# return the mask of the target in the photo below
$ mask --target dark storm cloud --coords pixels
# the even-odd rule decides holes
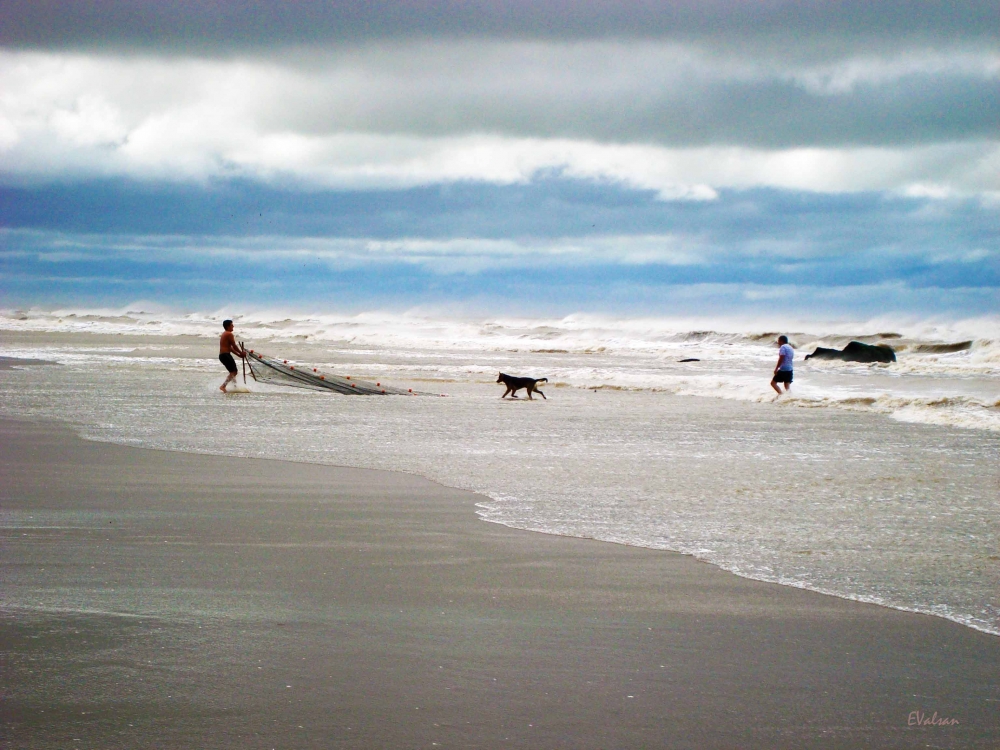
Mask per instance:
[[[994,313],[1000,281],[1000,240],[996,232],[996,212],[975,199],[930,200],[861,193],[835,195],[763,189],[722,191],[715,202],[662,202],[651,192],[550,176],[525,185],[466,184],[363,192],[278,190],[255,182],[223,182],[208,186],[116,180],[0,190],[0,284],[8,304],[126,303],[142,296],[179,304],[221,304],[227,291],[212,279],[237,279],[244,300],[270,304],[308,305],[336,300],[337,310],[516,301],[524,310],[566,312],[577,310],[670,314],[752,310],[778,305],[799,313],[870,315],[891,311],[968,315]]]
[[[299,96],[284,89],[258,121],[266,126],[313,134],[341,130],[386,134],[406,132],[428,137],[481,132],[517,137],[560,138],[689,146],[734,145],[771,149],[807,146],[889,146],[995,138],[1000,120],[1000,78],[982,69],[936,59],[937,69],[917,64],[880,75],[877,64],[854,72],[853,81],[829,83],[843,73],[835,68],[820,71],[721,63],[708,59],[692,59],[681,50],[611,45],[578,50],[506,47],[485,49],[416,50],[406,58],[345,59],[335,73],[318,74]]]
[[[461,236],[486,239],[583,237],[595,235],[640,235],[666,233],[712,236],[714,244],[779,242],[806,237],[819,252],[902,245],[935,250],[987,246],[1000,252],[1000,240],[994,231],[996,214],[975,200],[935,201],[860,193],[834,195],[765,189],[724,191],[717,201],[659,202],[654,192],[553,176],[522,185],[502,186],[478,183],[358,192],[285,190],[250,181],[220,181],[207,187],[189,184],[106,180],[27,187],[0,187],[0,226],[76,233],[157,235],[330,237],[390,239],[408,237],[443,240]]]
[[[811,189],[901,189],[930,184],[952,190],[997,190],[996,161],[1000,115],[1000,14],[994,2],[604,2],[281,3],[245,2],[26,3],[0,2],[0,74],[6,81],[0,105],[1,173],[24,179],[115,174],[190,179],[238,174],[265,179],[278,175],[350,188],[462,180],[525,180],[548,167],[687,195],[694,186],[724,187],[760,184]],[[595,144],[681,149],[746,149],[755,153],[710,155],[698,164],[678,153],[647,158],[596,152]],[[842,165],[814,164],[795,149],[840,150]],[[850,150],[861,147],[887,151],[859,171]],[[775,170],[766,157],[779,151],[794,157]],[[461,138],[496,138],[493,144],[460,143]],[[909,166],[885,168],[886,158]],[[955,145],[972,147],[955,158]]]
[[[486,266],[506,265],[519,246],[526,252],[513,260],[521,267],[594,265],[611,261],[621,266],[669,266],[670,277],[687,283],[760,282],[773,273],[792,283],[818,282],[836,284],[922,278],[947,285],[1000,286],[1000,241],[995,230],[995,213],[974,200],[934,201],[863,194],[829,195],[773,190],[724,191],[716,202],[661,202],[650,192],[552,177],[525,186],[468,185],[357,193],[279,191],[254,183],[219,184],[208,190],[192,186],[108,181],[65,187],[53,186],[0,190],[0,224],[8,228],[10,246],[67,257],[82,251],[89,259],[118,257],[123,247],[138,258],[176,252],[179,261],[188,262],[204,248],[265,257],[332,255],[358,263],[409,260],[447,270],[450,265],[460,269],[472,254],[481,256]],[[371,240],[380,246],[376,252],[365,248]]]
[[[770,58],[713,57],[701,49],[668,44],[612,41],[565,44],[462,41],[453,43],[374,44],[362,49],[299,52],[285,60],[215,60],[50,53],[1,53],[0,145],[6,174],[175,174],[180,178],[240,170],[246,175],[288,174],[314,181],[359,186],[368,180],[433,182],[460,179],[530,179],[533,170],[560,166],[648,186],[673,184],[746,185],[758,180],[774,185],[853,190],[933,182],[967,190],[997,190],[995,156],[1000,107],[1000,54],[908,54],[887,58],[849,58],[831,63],[790,66]],[[906,168],[841,165],[810,177],[814,165],[759,169],[766,152],[802,148],[845,149],[867,147],[904,149],[928,145],[940,148],[937,154],[912,152]],[[758,149],[739,165],[725,152],[699,161],[664,153],[651,159],[597,152],[594,144]],[[465,136],[496,138],[489,147],[459,141]],[[893,175],[888,181],[872,182],[872,174]],[[958,155],[956,143],[975,146]],[[824,175],[855,175],[830,182]]]
[[[0,44],[15,48],[187,51],[212,53],[222,50],[251,50],[302,44],[351,43],[398,37],[477,37],[564,40],[651,37],[690,40],[722,37],[730,44],[756,44],[765,39],[788,49],[806,37],[836,56],[847,47],[862,49],[887,37],[937,45],[980,40],[994,45],[1000,16],[993,0],[931,1],[849,0],[845,2],[694,0],[675,2],[584,0],[452,0],[448,2],[403,2],[399,0],[325,2],[304,0],[298,2],[159,0],[113,2],[106,0],[6,0],[0,6]]]

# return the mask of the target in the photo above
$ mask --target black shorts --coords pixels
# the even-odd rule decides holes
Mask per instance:
[[[780,383],[792,383],[793,379],[793,371],[789,370],[778,370],[775,374],[771,382]]]
[[[238,369],[233,356],[229,353],[220,353],[219,358],[220,362],[224,365],[229,372],[233,374],[238,374]]]

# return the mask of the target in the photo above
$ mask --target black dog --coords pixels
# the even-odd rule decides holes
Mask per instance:
[[[510,393],[512,398],[517,398],[516,391],[526,388],[528,399],[532,400],[532,393],[535,392],[547,400],[543,392],[537,388],[537,383],[548,382],[547,378],[536,379],[525,377],[517,377],[508,375],[501,372],[496,383],[503,383],[507,389],[501,398],[505,398]]]

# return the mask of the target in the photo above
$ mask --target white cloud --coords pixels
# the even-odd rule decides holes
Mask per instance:
[[[254,237],[146,235],[67,235],[29,230],[5,230],[0,233],[12,245],[24,246],[25,250],[7,250],[4,255],[32,253],[41,261],[55,262],[116,257],[140,263],[174,262],[188,254],[199,257],[216,256],[264,263],[289,261],[297,258],[328,262],[337,268],[389,261],[424,266],[442,273],[479,271],[487,268],[524,267],[571,263],[575,265],[614,263],[637,265],[653,263],[676,266],[703,265],[720,259],[720,251],[695,238],[667,234],[509,239],[464,238],[436,239],[405,237],[395,239],[262,236]]]
[[[931,184],[925,184],[917,182],[905,186],[900,192],[907,197],[920,198],[929,198],[943,200],[954,196],[954,190],[946,186]]]
[[[117,107],[103,99],[89,94],[85,94],[78,97],[71,108],[58,108],[53,110],[48,120],[51,130],[58,140],[80,147],[121,145],[128,132],[121,119],[120,112]]]
[[[713,234],[711,230],[636,234],[611,233],[582,236],[528,237],[511,238],[399,236],[394,238],[261,235],[250,236],[228,235],[92,234],[34,230],[0,229],[4,257],[35,257],[42,261],[90,260],[104,262],[115,258],[136,263],[200,263],[211,257],[286,268],[303,262],[328,264],[331,270],[378,265],[403,264],[422,267],[440,274],[471,273],[500,268],[580,268],[593,265],[699,267],[712,274],[739,267],[766,267],[784,273],[821,276],[832,268],[856,268],[863,274],[872,272],[872,260],[877,267],[891,266],[904,275],[907,269],[926,264],[960,266],[996,259],[996,250],[972,245],[942,252],[940,245],[920,246],[903,243],[881,246],[873,258],[871,247],[847,248],[815,241],[810,235],[747,237],[737,240]],[[828,227],[837,220],[816,219]]]
[[[25,180],[116,175],[142,179],[205,180],[232,175],[333,188],[401,187],[468,180],[508,184],[528,181],[543,171],[558,171],[572,177],[613,181],[658,192],[662,199],[714,199],[718,188],[764,186],[821,191],[894,190],[927,197],[1000,190],[1000,139],[969,139],[864,146],[834,145],[762,147],[751,143],[660,141],[623,131],[616,137],[600,135],[617,116],[624,121],[659,97],[658,108],[709,80],[726,85],[788,81],[823,96],[851,91],[861,83],[884,83],[914,75],[960,74],[997,83],[1000,57],[988,54],[902,54],[895,58],[854,59],[818,66],[779,70],[775,61],[709,57],[695,48],[650,43],[480,44],[464,42],[446,46],[412,43],[401,48],[340,49],[324,57],[313,53],[279,64],[272,61],[126,58],[30,53],[0,53],[0,72],[6,84],[0,98],[0,154],[6,179]],[[491,111],[477,121],[475,105]]]
[[[860,56],[825,64],[805,66],[787,73],[788,79],[794,81],[810,92],[827,96],[848,94],[865,85],[873,86],[891,84],[907,77],[964,77],[986,79],[1000,79],[1000,54],[993,53],[977,54],[958,52],[947,54],[937,51],[930,51],[921,53],[905,52],[890,58],[871,56]]]

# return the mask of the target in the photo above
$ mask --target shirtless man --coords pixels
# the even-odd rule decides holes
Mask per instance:
[[[233,321],[228,319],[223,322],[225,331],[220,338],[220,350],[219,359],[229,372],[228,376],[224,383],[220,386],[220,390],[225,394],[227,385],[236,379],[238,373],[238,369],[233,356],[234,353],[245,359],[246,353],[236,341],[233,332]]]

